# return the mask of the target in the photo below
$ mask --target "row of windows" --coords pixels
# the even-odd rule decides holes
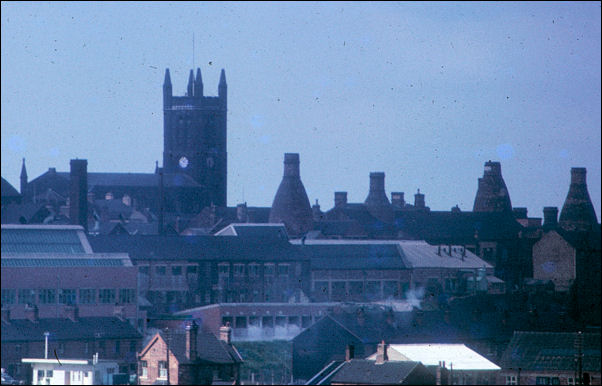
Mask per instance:
[[[536,377],[536,385],[560,385],[560,381],[559,377]],[[506,377],[506,385],[517,385],[518,381],[517,376],[511,375]],[[567,377],[567,385],[575,385],[575,377]]]
[[[259,277],[260,268],[260,264],[252,263],[247,265],[243,264],[232,264],[232,272],[234,277],[244,277],[246,271],[249,277]],[[279,276],[288,276],[290,271],[290,264],[285,264],[265,263],[263,266],[263,270],[264,276],[273,276],[276,274]],[[220,263],[218,266],[218,272],[219,276],[229,276],[230,272],[230,263]],[[300,263],[296,263],[294,275],[300,276],[302,268]]]
[[[61,304],[94,304],[98,303],[109,304],[117,302],[125,304],[130,304],[135,302],[136,289],[79,289],[79,298],[77,298],[77,289],[19,289],[18,291],[14,289],[1,289],[1,304],[56,304],[57,302]]]
[[[157,377],[160,378],[166,379],[167,377],[167,362],[165,361],[158,361],[158,370]],[[140,377],[143,378],[147,378],[148,376],[148,362],[146,361],[140,361]]]
[[[198,267],[194,265],[185,266],[175,265],[169,267],[164,265],[153,266],[155,275],[160,276],[166,276],[169,271],[172,276],[182,276],[185,268],[186,274],[198,274]],[[260,268],[260,264],[254,263],[248,264],[232,264],[232,272],[234,277],[244,277],[246,271],[249,277],[259,277]],[[289,275],[290,268],[290,264],[283,264],[267,263],[263,265],[264,275],[269,276],[273,276],[276,274],[280,276],[285,276]],[[218,274],[221,276],[229,276],[230,272],[230,263],[220,263],[218,266]],[[150,275],[150,267],[146,265],[138,266],[139,273],[146,275]],[[302,268],[298,262],[295,266],[295,275],[300,277]]]
[[[171,276],[179,276],[183,275],[184,267],[180,265],[171,266]],[[167,266],[160,265],[154,267],[154,272],[156,275],[163,276],[167,275],[168,269],[167,271]],[[197,274],[197,266],[195,265],[185,266],[187,276],[189,274]],[[150,271],[150,267],[145,265],[143,266],[139,266],[138,271],[142,274],[149,275]]]

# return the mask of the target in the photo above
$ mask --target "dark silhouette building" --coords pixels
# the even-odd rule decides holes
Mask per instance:
[[[203,186],[206,190],[206,201],[204,206],[215,205],[224,208],[227,204],[227,88],[225,72],[222,68],[218,90],[218,97],[203,96],[203,86],[200,69],[197,68],[196,79],[193,75],[193,69],[190,72],[186,96],[173,96],[169,69],[166,69],[163,87],[164,133],[164,141],[163,164],[165,173],[184,173]]]

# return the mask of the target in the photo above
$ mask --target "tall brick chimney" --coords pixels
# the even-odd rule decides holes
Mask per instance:
[[[334,192],[334,206],[336,207],[343,206],[347,204],[347,192],[341,191],[337,191],[339,192]]]
[[[346,347],[346,351],[345,360],[348,361],[349,361],[354,358],[354,345],[350,344],[349,343]]]
[[[384,340],[379,343],[377,347],[376,360],[376,364],[382,364],[388,361],[388,355],[387,351],[388,347]]]
[[[84,226],[83,227],[87,234],[87,208],[88,210],[87,193],[88,186],[87,181],[87,160],[73,159],[70,162],[70,204],[69,211],[71,224]]]
[[[553,229],[557,227],[558,223],[557,219],[558,215],[558,208],[556,207],[545,207],[543,208],[544,218],[544,222],[543,226],[545,230]]]
[[[237,222],[242,223],[247,223],[249,222],[247,206],[247,205],[246,201],[245,203],[237,204]]]
[[[198,330],[198,325],[193,321],[192,323],[186,326],[186,359],[194,361],[198,356],[197,342]],[[221,334],[221,329],[220,332]]]
[[[225,326],[220,327],[219,333],[219,337],[221,341],[225,342],[227,344],[231,344],[231,339],[232,329],[228,321]]]
[[[425,195],[419,192],[421,191],[418,189],[416,194],[414,195],[415,197],[414,207],[417,208],[424,209],[425,207]]]

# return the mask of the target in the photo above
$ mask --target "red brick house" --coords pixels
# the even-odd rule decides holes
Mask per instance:
[[[215,382],[229,382],[238,384],[240,380],[240,366],[243,361],[242,357],[231,343],[231,329],[228,325],[221,328],[219,340],[212,333],[201,329],[194,322],[186,327],[185,331],[178,330],[172,331],[168,329],[157,332],[149,338],[138,357],[139,384],[148,385],[161,383],[170,384],[211,384]]]

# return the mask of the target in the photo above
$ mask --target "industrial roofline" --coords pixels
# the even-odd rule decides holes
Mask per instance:
[[[44,230],[79,230],[84,231],[84,228],[80,225],[55,225],[33,224],[1,224],[1,229],[21,229]]]

